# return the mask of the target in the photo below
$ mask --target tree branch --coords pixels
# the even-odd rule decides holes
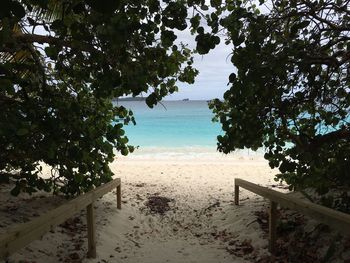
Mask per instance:
[[[348,129],[339,129],[341,130],[334,131],[323,135],[319,135],[312,139],[310,145],[312,148],[316,148],[323,144],[327,142],[342,140],[350,140],[350,130]]]
[[[54,44],[58,45],[72,48],[77,49],[91,53],[100,53],[101,51],[97,49],[92,45],[82,42],[78,44],[73,43],[69,41],[59,38],[51,36],[47,36],[35,34],[16,34],[12,36],[17,42],[22,43],[27,43]]]

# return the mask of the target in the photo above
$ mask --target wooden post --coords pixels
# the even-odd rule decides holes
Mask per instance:
[[[277,221],[277,203],[272,201],[270,201],[269,216],[269,252],[273,254],[274,254],[275,250],[276,235]]]
[[[87,206],[87,220],[88,240],[88,250],[87,257],[90,258],[96,258],[96,248],[95,223],[94,206],[94,202],[93,202]]]
[[[119,184],[116,189],[117,199],[117,208],[120,209],[121,209],[121,184]]]
[[[234,195],[234,201],[235,205],[239,205],[239,185],[235,184],[235,188],[234,193],[235,197]]]
[[[5,260],[10,255],[29,244],[33,241],[40,238],[54,227],[62,223],[79,212],[83,209],[87,209],[87,217],[89,232],[89,242],[93,245],[89,246],[89,251],[93,251],[96,242],[94,237],[95,229],[93,213],[93,205],[91,203],[117,187],[121,182],[120,177],[112,181],[98,187],[89,192],[77,197],[54,209],[28,222],[7,228],[4,233],[0,234],[0,261]],[[93,256],[94,253],[88,253]]]

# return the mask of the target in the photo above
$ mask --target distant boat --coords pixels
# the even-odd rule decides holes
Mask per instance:
[[[143,97],[126,97],[124,98],[115,98],[112,100],[116,102],[120,101],[118,102],[129,101],[144,101],[147,99]]]
[[[189,98],[186,98],[181,101],[189,101]]]

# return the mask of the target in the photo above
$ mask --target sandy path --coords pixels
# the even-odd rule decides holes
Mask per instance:
[[[161,162],[133,161],[124,161],[113,167],[117,177],[121,177],[123,184],[123,208],[120,212],[115,209],[114,196],[109,194],[105,199],[107,203],[100,207],[99,217],[108,219],[108,223],[104,226],[99,228],[99,238],[98,246],[99,260],[89,260],[89,262],[97,262],[101,259],[111,262],[116,258],[123,262],[246,262],[243,258],[228,253],[229,243],[233,244],[232,248],[236,247],[235,242],[250,241],[255,250],[248,257],[256,257],[266,253],[267,241],[262,238],[262,233],[259,226],[254,220],[252,208],[261,209],[260,204],[266,202],[246,191],[241,192],[242,206],[236,208],[233,203],[233,178],[238,177],[260,183],[267,184],[271,183],[272,172],[264,161],[256,161],[241,160],[233,162],[185,162],[165,161]],[[145,205],[147,198],[152,195],[164,196],[173,200],[170,204],[171,210],[163,216],[157,215],[151,215]],[[110,205],[108,215],[102,210]],[[254,196],[254,200],[246,199]]]
[[[241,157],[234,160],[220,159],[207,160],[199,159],[186,161],[166,160],[124,159],[114,163],[112,167],[117,176],[122,179],[123,210],[116,210],[115,192],[109,193],[96,203],[97,227],[97,259],[85,259],[87,245],[85,219],[85,211],[62,227],[58,227],[53,231],[12,256],[8,262],[47,262],[142,262],[146,263],[177,262],[205,263],[250,262],[268,254],[267,249],[267,240],[255,218],[254,211],[261,210],[267,203],[261,198],[243,189],[240,196],[241,202],[239,208],[233,205],[234,178],[238,177],[265,185],[273,184],[273,172],[262,158]],[[169,204],[170,210],[163,215],[151,214],[149,208],[145,205],[149,196],[155,195],[166,197],[172,200]]]

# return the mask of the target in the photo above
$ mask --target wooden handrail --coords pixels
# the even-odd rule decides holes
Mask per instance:
[[[115,188],[117,189],[117,208],[121,210],[121,182],[120,178],[118,178],[99,187],[79,196],[35,219],[26,223],[21,224],[8,229],[0,238],[0,259],[5,259],[18,250],[24,247],[33,241],[42,237],[46,233],[51,230],[56,226],[64,222],[78,212],[87,207],[88,246],[88,257],[96,257],[95,227],[94,224],[94,202],[108,192]]]
[[[239,203],[239,187],[242,187],[248,190],[266,198],[270,200],[269,235],[269,250],[273,253],[276,233],[276,205],[279,204],[283,207],[291,209],[300,212],[305,215],[312,217],[321,222],[337,229],[343,233],[350,233],[350,215],[345,213],[340,212],[320,205],[291,196],[282,193],[265,187],[260,186],[242,179],[236,178],[235,181],[235,204],[238,205]]]

